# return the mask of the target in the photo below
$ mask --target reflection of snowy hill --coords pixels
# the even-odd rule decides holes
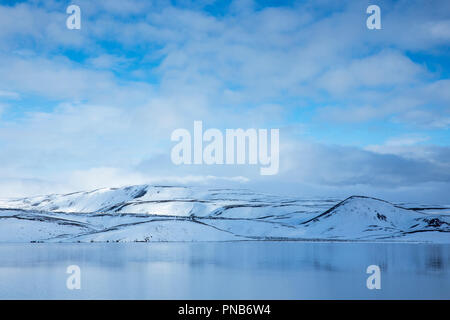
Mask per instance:
[[[432,213],[422,206],[408,209],[377,199],[364,197],[351,197],[341,202],[333,199],[311,200],[263,195],[240,189],[211,189],[191,187],[179,187],[142,185],[122,188],[113,188],[62,195],[53,195],[0,201],[0,242],[56,241],[84,242],[97,241],[219,241],[242,240],[346,240],[419,241],[450,242],[450,219],[448,209],[433,207]]]

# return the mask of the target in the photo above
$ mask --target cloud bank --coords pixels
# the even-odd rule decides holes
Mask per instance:
[[[450,4],[446,1],[381,1],[382,29],[372,33],[365,26],[366,1],[302,1],[285,4],[238,1],[223,5],[215,2],[149,2],[127,0],[98,2],[83,0],[77,2],[82,11],[82,29],[77,31],[65,29],[65,2],[39,0],[0,6],[0,196],[12,196],[137,183],[236,184],[288,193],[338,194],[347,193],[380,193],[411,200],[420,196],[435,201],[446,201],[445,190],[449,190],[450,86],[448,57],[450,41]],[[202,120],[208,128],[281,128],[280,174],[270,178],[259,177],[256,167],[203,166],[177,167],[170,162],[170,133],[177,128],[191,128],[193,120]]]

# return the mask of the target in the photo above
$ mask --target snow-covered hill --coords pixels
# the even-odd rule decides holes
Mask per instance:
[[[122,188],[110,188],[60,195],[53,195],[16,199],[0,200],[0,242],[31,242],[41,241],[60,242],[135,241],[216,241],[257,240],[296,240],[421,241],[441,242],[450,243],[450,221],[449,208],[434,207],[431,214],[428,207],[418,205],[413,208],[402,207],[379,199],[354,196],[342,201],[335,199],[307,199],[279,197],[255,193],[245,189],[211,189],[207,188],[139,185]]]

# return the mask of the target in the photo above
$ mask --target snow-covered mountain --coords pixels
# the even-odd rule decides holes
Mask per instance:
[[[340,201],[336,199],[307,199],[282,197],[259,194],[243,189],[213,189],[209,188],[141,185],[121,188],[108,188],[76,193],[0,200],[0,242],[88,242],[107,241],[112,242],[125,241],[225,241],[248,240],[313,240],[403,241],[426,241],[450,243],[450,208],[446,207],[416,205],[411,207],[397,205],[378,199],[356,196]]]

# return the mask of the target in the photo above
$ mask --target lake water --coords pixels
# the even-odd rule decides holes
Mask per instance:
[[[387,243],[240,242],[204,243],[157,243],[53,244],[0,244],[0,299],[450,299],[450,245]],[[381,269],[381,290],[369,290],[366,286],[366,268],[370,265],[378,265]],[[69,290],[66,286],[67,275],[66,268],[70,265],[78,265],[81,270],[81,290]]]

